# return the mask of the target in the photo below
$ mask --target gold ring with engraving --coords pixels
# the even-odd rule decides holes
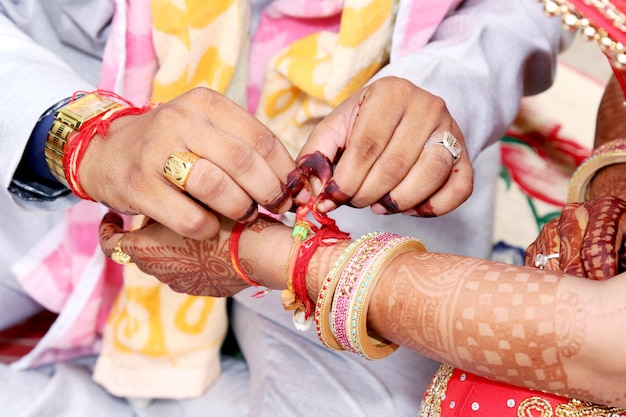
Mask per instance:
[[[163,173],[166,179],[179,188],[184,191],[187,180],[195,163],[201,157],[192,152],[179,152],[177,153],[173,153],[168,156],[163,167]]]

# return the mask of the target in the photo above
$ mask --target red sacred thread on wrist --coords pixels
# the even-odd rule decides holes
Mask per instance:
[[[243,223],[236,222],[232,230],[229,242],[229,250],[231,263],[233,268],[237,273],[241,279],[249,285],[256,287],[260,285],[249,277],[249,276],[245,271],[241,264],[238,252],[239,242],[241,235],[247,224]]]
[[[63,168],[66,179],[70,188],[74,194],[83,199],[94,201],[84,190],[80,184],[79,173],[79,167],[89,143],[94,136],[99,133],[105,139],[112,122],[121,117],[129,115],[137,115],[145,113],[152,109],[157,105],[151,103],[140,107],[136,107],[129,101],[123,98],[115,93],[103,90],[97,90],[91,93],[87,93],[79,91],[74,93],[72,100],[73,101],[77,95],[83,93],[111,97],[121,102],[125,106],[112,109],[95,118],[89,120],[81,126],[80,131],[72,132],[68,137],[65,152],[63,156]]]
[[[336,224],[335,220],[330,218],[327,214],[318,212],[315,206],[315,198],[312,198],[306,206],[300,206],[296,212],[296,225],[299,222],[306,222],[313,233],[312,237],[302,243],[296,256],[293,272],[293,289],[297,299],[305,306],[305,319],[308,319],[314,313],[315,303],[308,295],[306,285],[306,275],[309,263],[316,249],[321,246],[328,246],[333,244],[340,240],[346,240],[350,238],[349,233],[340,230]],[[307,220],[308,213],[311,213],[313,217],[320,225],[319,227]]]

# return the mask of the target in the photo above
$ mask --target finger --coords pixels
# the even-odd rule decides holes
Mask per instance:
[[[119,214],[112,211],[109,211],[103,218],[99,226],[99,240],[102,251],[108,257],[110,257],[120,239],[124,236],[123,219]]]
[[[582,277],[586,277],[581,257],[582,240],[587,223],[587,211],[583,205],[579,204],[568,204],[563,208],[558,225],[558,233],[561,239],[559,265],[562,271],[568,274]]]
[[[418,217],[427,217],[440,216],[449,213],[458,207],[468,199],[473,191],[474,179],[473,170],[469,161],[467,164],[460,162],[458,166],[454,168],[449,178],[442,187],[434,192],[425,200],[417,204],[410,209],[403,211],[403,214]]]
[[[361,96],[355,94],[343,102],[332,111],[315,126],[300,150],[296,159],[297,163],[307,178],[317,178],[325,185],[332,176],[332,164],[336,163],[346,148],[348,139],[358,114],[361,102]]]
[[[145,192],[143,199],[136,199],[136,208],[138,212],[144,213],[155,221],[167,226],[175,232],[183,236],[200,240],[209,239],[216,235],[219,230],[220,224],[218,217],[204,206],[195,201],[168,182],[162,175],[156,182],[143,177],[146,181],[141,184],[134,184],[133,189],[151,190],[150,194]]]
[[[193,138],[194,144],[192,150],[197,150],[199,154],[219,165],[233,177],[254,199],[270,210],[276,212],[279,206],[284,211],[286,206],[274,202],[283,201],[288,197],[283,196],[284,190],[277,185],[280,180],[295,195],[304,185],[297,169],[294,159],[280,140],[264,125],[247,111],[234,102],[218,94],[210,94],[210,90],[201,88],[197,91],[202,108],[207,109],[207,122],[217,130],[222,132],[217,145],[229,140],[228,136],[236,138],[252,149],[256,157],[252,160],[247,152],[240,155],[241,146],[227,150],[226,158],[222,160],[223,154],[213,159],[214,152],[216,147],[208,130],[204,132],[194,132]],[[259,179],[269,182],[258,189]],[[256,175],[263,175],[255,180],[250,178]],[[275,179],[269,175],[269,171],[273,171]],[[250,175],[244,175],[245,171],[251,170]],[[269,202],[270,206],[266,207],[265,202]],[[237,179],[242,175],[241,182]],[[228,132],[227,137],[223,132]]]
[[[184,190],[198,200],[215,211],[233,220],[241,222],[254,219],[258,213],[257,204],[239,185],[230,175],[219,167],[205,159],[199,159],[194,165]],[[263,184],[258,184],[259,188],[262,188]]]
[[[364,207],[372,205],[385,194],[402,183],[417,162],[423,142],[430,132],[429,123],[425,122],[415,127],[411,121],[407,121],[405,110],[400,102],[382,103],[372,98],[363,102],[357,119],[350,135],[350,143],[335,167],[332,181],[336,187],[351,197],[350,202],[353,207]],[[333,184],[329,183],[324,191],[329,194],[328,190]]]
[[[603,280],[617,275],[619,270],[619,253],[623,236],[619,226],[626,212],[626,204],[621,200],[614,198],[603,198],[589,202],[586,206],[588,214],[588,221],[581,249],[581,255],[584,273],[589,279]]]
[[[232,180],[229,184],[234,184],[253,199],[273,213],[281,213],[291,208],[291,194],[288,190],[286,185],[263,157],[256,149],[228,133],[214,130],[198,136],[190,146],[190,150],[199,155],[210,155],[203,158],[218,167]],[[205,191],[200,192],[201,188],[216,180],[224,186],[228,185],[224,177],[218,178],[211,178],[207,173],[217,173],[215,169],[208,170],[209,166],[204,162],[204,169],[195,170],[195,165],[188,179],[186,189],[190,194],[209,206],[212,202],[204,197]],[[232,219],[239,219],[244,213],[240,213],[235,217],[228,216]],[[240,209],[247,210],[251,205],[246,204]]]
[[[560,240],[558,234],[559,219],[555,218],[545,224],[532,244],[528,246],[525,256],[525,266],[539,267],[536,262],[537,260],[537,255],[551,255],[559,252]],[[543,267],[554,270],[558,270],[558,259],[554,258],[548,260],[548,263]]]
[[[428,217],[445,214],[457,207],[471,195],[473,188],[473,170],[467,156],[462,156],[455,165],[449,152],[441,146],[430,146],[423,149],[416,164],[403,181],[375,205],[372,208],[375,213],[380,214],[402,212],[407,215]]]

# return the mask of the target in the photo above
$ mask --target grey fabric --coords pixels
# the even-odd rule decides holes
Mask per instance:
[[[224,357],[221,364],[224,371],[222,375],[204,395],[198,398],[179,400],[159,400],[150,402],[132,401],[112,396],[91,380],[91,373],[96,358],[90,357],[70,363],[62,363],[35,370],[16,371],[0,363],[0,417],[171,417],[243,417],[247,415],[248,377],[247,367],[242,360],[230,357]]]
[[[114,11],[114,1],[88,0],[42,0],[45,9],[49,20],[56,23],[53,27],[62,43],[85,53],[101,58],[106,44]]]
[[[48,36],[50,28],[55,32],[60,43],[90,55],[101,58],[107,40],[114,11],[114,1],[86,0],[0,0],[0,12],[9,17],[20,29],[31,33],[38,32],[36,26],[45,21],[55,23],[51,25],[45,25],[45,32],[50,40],[56,38]],[[41,16],[43,10],[45,16]]]

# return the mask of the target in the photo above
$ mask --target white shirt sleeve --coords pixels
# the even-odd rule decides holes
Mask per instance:
[[[40,116],[55,103],[70,96],[76,91],[89,91],[94,89],[93,85],[81,77],[55,54],[34,41],[19,29],[4,15],[0,13],[0,56],[2,60],[0,67],[0,142],[2,149],[0,156],[0,178],[2,182],[2,192],[8,193],[8,187],[23,153],[32,130]],[[25,208],[41,206],[42,202],[26,201],[11,196],[14,202]],[[66,206],[70,201],[55,201],[47,203],[49,209]]]

